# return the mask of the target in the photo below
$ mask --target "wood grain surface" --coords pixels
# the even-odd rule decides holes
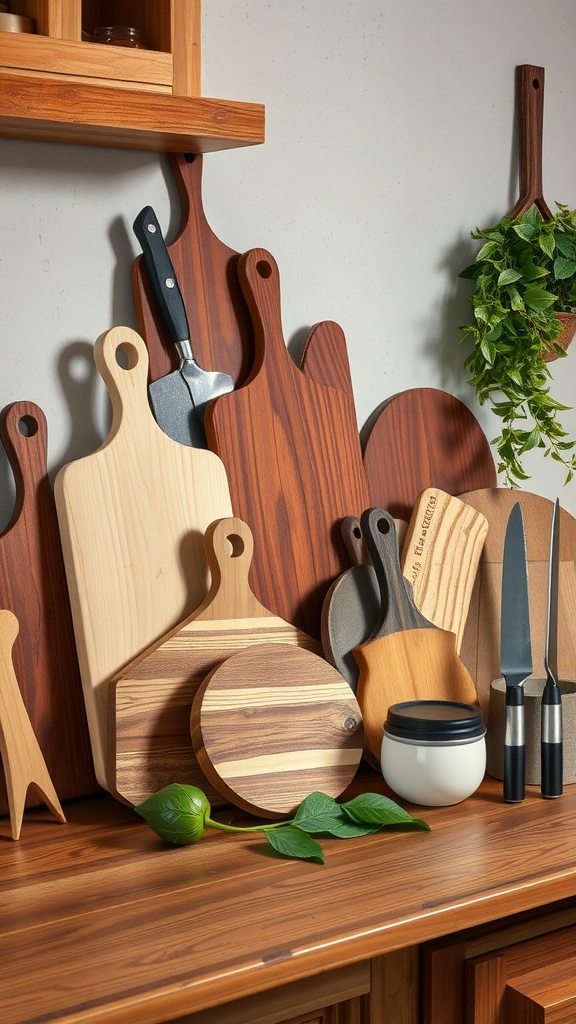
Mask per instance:
[[[483,952],[482,935],[505,926],[510,943],[526,937],[526,914],[535,915],[536,928],[555,901],[563,901],[574,921],[576,788],[571,787],[560,800],[541,800],[539,790],[528,788],[524,802],[511,810],[501,799],[501,783],[486,779],[476,794],[459,806],[408,810],[429,821],[431,832],[382,832],[354,840],[322,839],[326,865],[266,856],[266,845],[258,835],[210,832],[192,847],[168,848],[133,811],[107,796],[69,803],[65,828],[56,823],[44,809],[29,815],[24,842],[0,842],[3,906],[0,921],[0,978],[3,1024],[28,1024],[39,1019],[84,1024],[91,1016],[104,1024],[161,1024],[212,1009],[211,1024],[235,1019],[243,1000],[308,978],[333,975],[333,992],[339,995],[339,970],[363,963],[372,973],[371,1022],[418,1021],[418,1016],[401,1016],[397,1005],[405,988],[417,989],[414,960],[390,978],[385,1003],[378,1002],[388,956],[399,965],[401,952],[417,954],[417,945],[438,939],[455,947],[459,930],[483,927],[474,952]],[[380,774],[366,770],[357,777],[345,798],[362,791],[389,793]],[[232,824],[255,824],[243,812],[213,815]],[[452,976],[442,974],[444,1005],[452,1004]],[[458,1017],[435,1016],[442,1024],[462,1019],[463,1003]]]
[[[216,666],[239,650],[257,644],[273,642],[296,645],[320,654],[322,645],[262,606],[251,591],[248,576],[255,544],[249,527],[235,516],[212,522],[205,531],[204,542],[211,579],[210,589],[204,601],[187,620],[136,659],[110,687],[111,733],[111,775],[115,780],[115,792],[128,802],[136,804],[164,785],[176,781],[207,787],[207,783],[195,756],[190,735],[190,715],[193,698],[203,680]],[[221,795],[211,787],[209,797],[212,803],[222,803]]]
[[[424,489],[416,504],[403,545],[401,559],[402,572],[412,585],[415,604],[426,618],[439,627],[455,634],[457,651],[459,652],[479,562],[488,530],[487,518],[459,499],[436,487]]]
[[[290,815],[308,794],[317,790],[334,797],[340,796],[354,778],[362,756],[363,740],[362,717],[353,692],[337,671],[319,656],[294,646],[264,643],[238,652],[212,671],[199,688],[192,705],[191,726],[192,742],[201,767],[216,789],[242,809],[264,817],[280,818]]]
[[[225,470],[219,458],[211,452],[180,445],[168,438],[155,424],[147,402],[148,358],[143,340],[129,328],[115,328],[99,337],[95,347],[96,365],[111,395],[113,417],[110,433],[98,451],[59,470],[54,486],[81,673],[97,777],[104,787],[110,786],[107,767],[109,743],[107,684],[129,662],[197,608],[207,593],[209,577],[202,536],[209,523],[232,512]],[[117,361],[122,354],[126,366]]]
[[[483,713],[487,716],[491,682],[500,676],[500,624],[502,565],[505,531],[510,511],[516,502],[520,502],[524,519],[527,551],[531,638],[534,678],[545,677],[544,650],[546,631],[549,548],[553,501],[527,491],[495,488],[461,495],[462,500],[483,514],[488,522],[488,531],[473,591],[460,654],[474,679]],[[574,619],[576,600],[576,520],[562,508],[560,520],[560,536],[558,657],[560,678],[576,680],[576,625]]]
[[[225,372],[231,375],[238,386],[245,380],[253,364],[254,351],[252,326],[247,306],[237,276],[238,253],[221,241],[209,226],[203,206],[202,195],[203,159],[201,155],[178,153],[169,157],[181,204],[180,223],[174,240],[167,247],[180,286],[190,328],[192,346],[197,363],[205,369]],[[138,330],[145,340],[149,355],[149,380],[153,381],[178,368],[179,361],[165,328],[159,309],[154,299],[147,270],[142,256],[138,256],[132,267],[132,285]]]
[[[59,800],[24,704],[14,669],[12,652],[19,628],[15,615],[7,609],[0,609],[0,759],[2,763],[8,799],[12,837],[15,841],[19,839],[25,807],[26,796],[31,786],[47,805],[60,822],[65,822],[65,817]]]
[[[472,679],[457,653],[454,634],[438,628],[426,619],[416,607],[406,588],[400,567],[393,518],[382,509],[374,508],[365,511],[361,518],[362,529],[370,552],[381,592],[382,617],[371,637],[353,651],[359,667],[357,694],[364,721],[365,742],[374,757],[379,760],[387,708],[396,702],[420,699],[456,700],[475,704],[477,697]]]
[[[470,410],[459,400],[446,392],[431,388],[416,388],[399,394],[384,403],[371,419],[363,457],[371,504],[387,509],[393,517],[409,521],[416,501],[426,487],[435,486],[452,495],[477,488],[497,486],[496,471],[490,446],[478,422]]]
[[[12,516],[0,537],[0,607],[12,611],[18,620],[19,630],[13,649],[14,666],[26,710],[54,783],[62,800],[95,793],[99,789],[94,773],[64,565],[53,494],[47,471],[48,430],[45,415],[39,406],[29,401],[20,401],[7,406],[0,415],[0,436],[14,474],[16,496]],[[0,792],[0,814],[7,809],[5,793]],[[27,799],[28,806],[35,801],[32,790]]]
[[[338,525],[346,514],[359,514],[367,503],[367,492],[353,403],[348,395],[306,378],[291,359],[282,336],[279,273],[273,257],[264,249],[254,249],[240,257],[239,275],[249,306],[255,330],[256,361],[248,382],[239,390],[216,399],[206,411],[206,429],[210,447],[221,456],[226,467],[235,512],[252,528],[256,546],[251,578],[253,591],[265,606],[312,636],[319,637],[322,601],[332,580],[349,565]]]

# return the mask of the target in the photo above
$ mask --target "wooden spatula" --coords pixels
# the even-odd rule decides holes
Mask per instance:
[[[284,644],[261,644],[236,653],[215,669],[201,685],[193,702],[191,721],[192,742],[201,767],[211,782],[227,799],[251,813],[268,817],[281,817],[291,814],[309,792],[318,790],[334,797],[339,796],[353,779],[362,756],[363,737],[361,713],[351,689],[334,668],[314,653]]]
[[[399,560],[393,519],[384,509],[372,508],[362,513],[361,524],[385,602],[386,612],[371,638],[353,652],[360,668],[357,695],[364,719],[365,740],[373,756],[379,759],[385,718],[388,707],[396,702],[417,699],[445,699],[473,703],[477,701],[476,692],[471,677],[457,654],[454,634],[437,628],[421,614],[405,588]]]
[[[190,735],[190,710],[195,693],[207,674],[228,657],[246,647],[256,644],[279,642],[305,648],[320,654],[320,644],[264,607],[254,596],[248,581],[254,546],[252,534],[247,524],[234,516],[213,522],[205,531],[204,545],[211,576],[211,586],[206,598],[194,613],[131,663],[110,686],[110,702],[113,763],[109,766],[115,780],[115,792],[130,804],[138,803],[160,787],[174,781],[204,786],[204,778],[193,751]],[[213,804],[219,795],[215,791],[208,796]]]
[[[456,648],[459,653],[478,566],[488,529],[488,521],[482,513],[437,487],[429,487],[422,492],[413,512],[402,550],[401,561],[403,575],[411,582],[415,605],[433,624],[456,634]]]

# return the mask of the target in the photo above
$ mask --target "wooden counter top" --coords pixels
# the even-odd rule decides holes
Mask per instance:
[[[9,821],[0,820],[0,1019],[3,1024],[106,1022],[121,1024],[155,1024],[292,981],[576,895],[576,786],[568,787],[560,800],[544,800],[530,788],[522,805],[504,805],[499,784],[488,779],[473,798],[453,808],[412,810],[431,824],[431,833],[382,833],[358,840],[323,840],[326,865],[278,859],[258,837],[210,832],[196,846],[167,847],[134,812],[106,796],[65,806],[69,823],[61,825],[42,810],[26,812],[20,842],[9,840]],[[382,780],[371,774],[361,788],[385,792]]]

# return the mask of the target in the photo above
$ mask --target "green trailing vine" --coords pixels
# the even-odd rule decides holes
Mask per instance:
[[[232,826],[212,819],[210,802],[200,788],[186,784],[174,783],[164,787],[134,808],[164,841],[177,845],[187,845],[197,843],[209,828],[223,831],[247,834],[261,832],[271,846],[280,856],[324,862],[324,855],[320,844],[314,836],[329,836],[345,839],[369,835],[388,827],[404,830],[429,830],[427,823],[410,815],[392,800],[380,794],[364,793],[342,804],[326,794],[319,792],[311,793],[299,806],[290,820],[248,827]]]
[[[493,440],[498,458],[498,467],[508,486],[516,487],[529,478],[522,466],[522,455],[535,447],[567,468],[566,484],[572,479],[576,466],[576,441],[569,438],[557,415],[570,408],[551,397],[549,382],[552,377],[544,356],[552,349],[559,358],[567,354],[556,341],[563,327],[557,313],[576,313],[576,212],[557,202],[557,213],[551,220],[544,220],[535,205],[517,219],[504,218],[494,227],[473,232],[471,237],[483,241],[474,263],[461,272],[460,277],[474,281],[476,287],[472,296],[473,322],[463,327],[460,342],[470,339],[474,347],[463,364],[472,373],[468,383],[476,390],[480,403],[490,402],[494,412],[502,421],[500,435]]]

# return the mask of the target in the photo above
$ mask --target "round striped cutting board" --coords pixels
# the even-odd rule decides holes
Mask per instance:
[[[217,791],[234,804],[256,815],[273,818],[288,816],[309,793],[319,790],[335,798],[345,790],[354,777],[362,756],[363,730],[360,708],[350,687],[336,670],[323,659],[309,651],[285,644],[259,644],[234,654],[210,673],[199,689],[192,705],[191,722],[192,742],[202,770]]]

